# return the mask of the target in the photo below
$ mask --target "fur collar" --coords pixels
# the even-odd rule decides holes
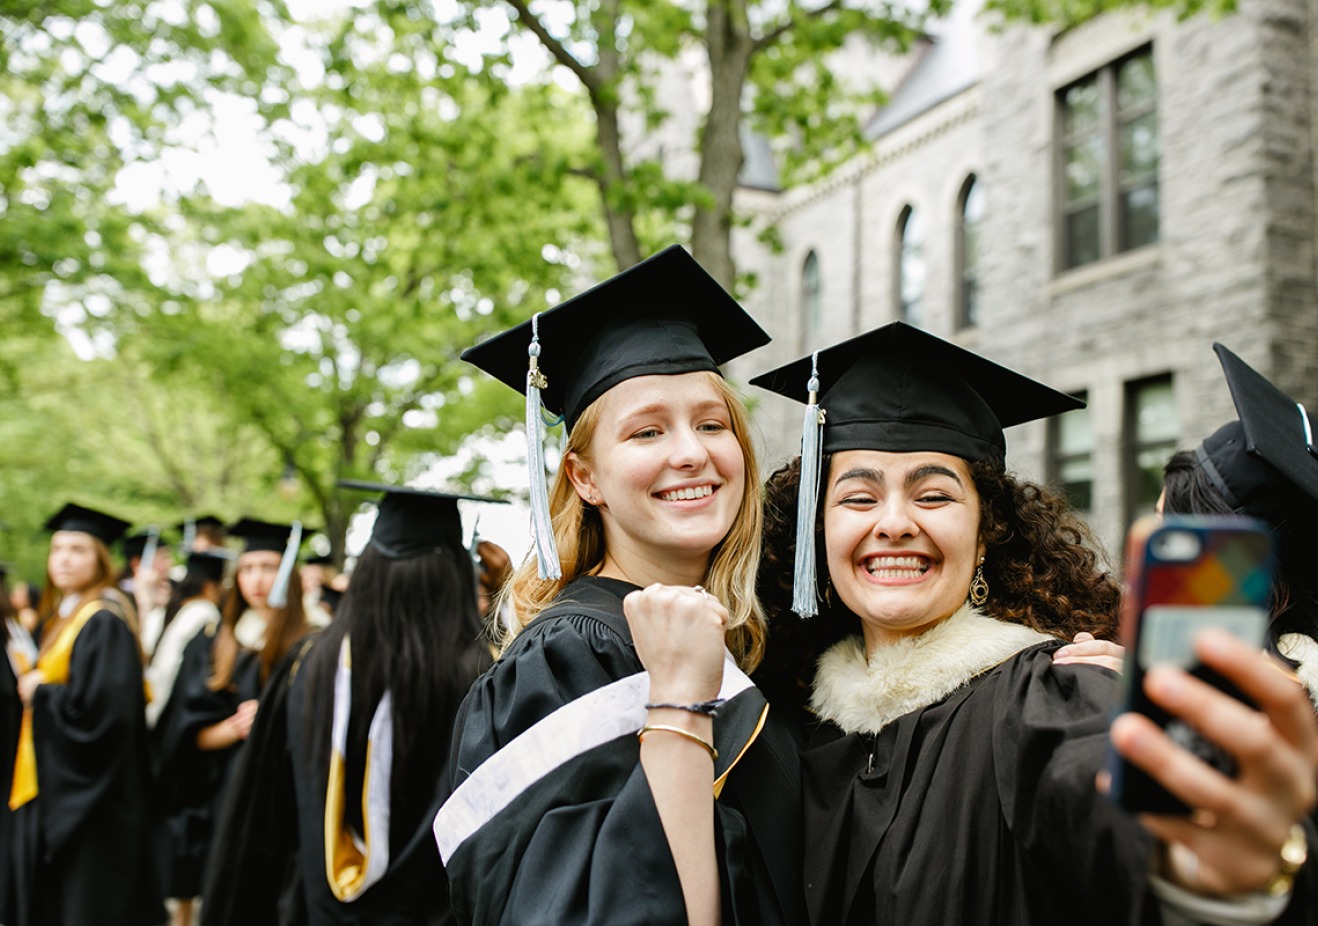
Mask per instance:
[[[1000,664],[1026,648],[1056,639],[1026,626],[997,621],[967,604],[942,622],[923,633],[880,649],[867,658],[863,638],[853,635],[828,648],[819,662],[810,708],[823,719],[833,722],[847,733],[875,733],[899,717],[938,702],[971,679]]]
[[[1296,675],[1308,692],[1316,710],[1318,710],[1318,641],[1307,635],[1299,633],[1288,633],[1280,636],[1277,643],[1278,652],[1297,663]]]

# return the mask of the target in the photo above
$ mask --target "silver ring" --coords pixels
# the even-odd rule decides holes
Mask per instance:
[[[693,591],[700,593],[700,594],[708,599],[709,595],[705,588],[701,585],[693,586]]]

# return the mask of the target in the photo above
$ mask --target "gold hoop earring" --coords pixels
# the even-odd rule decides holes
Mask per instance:
[[[980,607],[986,602],[989,596],[989,586],[983,574],[983,559],[977,566],[970,586],[969,595],[970,602],[973,606]]]

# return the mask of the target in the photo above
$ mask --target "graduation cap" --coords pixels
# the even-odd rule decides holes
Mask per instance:
[[[569,432],[586,408],[613,386],[637,376],[718,370],[719,365],[769,342],[770,337],[745,311],[682,247],[674,245],[530,320],[464,351],[461,357],[527,396],[526,417],[534,537],[541,578],[557,578],[562,574],[553,541],[544,476],[542,402],[545,409],[564,420]]]
[[[475,495],[452,493],[416,488],[401,487],[354,480],[339,480],[339,487],[357,490],[384,493],[378,504],[378,512],[369,544],[385,557],[392,559],[405,559],[429,553],[445,547],[462,549],[462,527],[457,501],[465,500],[506,505],[505,500]]]
[[[189,553],[186,562],[186,569],[189,574],[200,574],[210,581],[218,583],[223,581],[224,573],[229,560],[227,556],[204,551],[196,551]]]
[[[290,525],[267,522],[244,517],[228,528],[228,533],[245,541],[243,553],[270,551],[282,553],[281,563],[267,600],[271,607],[279,608],[285,606],[292,570],[296,563],[303,531],[301,523],[296,521]]]
[[[1235,509],[1278,525],[1294,514],[1297,501],[1309,507],[1318,502],[1318,453],[1308,412],[1222,344],[1212,345],[1222,365],[1239,419],[1220,428],[1196,449],[1196,459],[1226,502]]]
[[[814,530],[822,454],[847,450],[916,451],[947,453],[971,461],[1004,459],[1006,448],[1004,428],[1085,406],[1081,401],[899,320],[754,377],[750,383],[806,404],[803,430],[793,611],[804,617],[817,613]]]
[[[65,531],[74,531],[86,533],[98,539],[108,547],[121,537],[130,526],[128,522],[108,514],[74,504],[69,503],[47,521],[43,528],[48,532]]]
[[[304,562],[305,565],[332,566],[334,563],[333,557],[329,554],[316,554],[307,558]]]
[[[198,529],[204,529],[213,534],[223,535],[226,529],[223,521],[216,516],[209,514],[198,517],[186,519],[175,527],[181,534],[183,538],[183,547],[184,551],[190,551],[194,545]]]

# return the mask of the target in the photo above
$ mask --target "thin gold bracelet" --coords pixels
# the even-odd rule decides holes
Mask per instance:
[[[646,734],[653,731],[668,732],[682,736],[698,744],[706,750],[713,761],[717,762],[718,752],[712,744],[700,736],[677,726],[665,724],[650,724],[642,727],[637,733],[638,740],[643,741]]]

